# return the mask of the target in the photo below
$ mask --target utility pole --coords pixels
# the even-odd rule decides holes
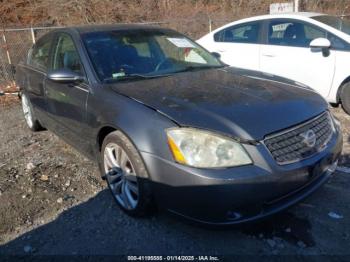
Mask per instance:
[[[294,0],[294,10],[295,12],[299,12],[299,0]]]

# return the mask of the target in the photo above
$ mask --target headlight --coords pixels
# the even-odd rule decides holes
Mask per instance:
[[[189,128],[173,128],[167,130],[168,142],[170,148],[175,160],[179,163],[201,168],[207,168],[230,167],[251,164],[252,162],[246,151],[241,144],[233,140],[210,132]]]

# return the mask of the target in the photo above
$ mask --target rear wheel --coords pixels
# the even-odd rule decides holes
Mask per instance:
[[[29,99],[25,93],[22,93],[21,96],[22,108],[27,126],[33,131],[35,132],[36,131],[44,130],[44,129],[36,118],[35,118],[33,110],[31,103]]]
[[[102,145],[101,156],[102,162],[100,165],[101,171],[105,177],[109,188],[118,205],[128,214],[134,216],[143,216],[149,214],[153,209],[153,204],[151,190],[147,172],[143,162],[137,150],[125,135],[118,131],[115,131],[106,136]]]
[[[342,106],[344,110],[347,114],[350,114],[350,82],[344,84],[341,90],[341,92],[340,97]]]

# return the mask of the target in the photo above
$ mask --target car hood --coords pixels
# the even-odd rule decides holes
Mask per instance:
[[[143,81],[121,82],[112,84],[112,89],[120,94],[131,98],[167,116],[181,126],[190,126],[219,132],[242,139],[260,141],[267,135],[292,126],[307,120],[319,114],[327,109],[327,104],[322,97],[307,87],[286,79],[253,71],[231,68],[225,68],[204,70],[193,72],[180,73],[165,77],[149,79]]]

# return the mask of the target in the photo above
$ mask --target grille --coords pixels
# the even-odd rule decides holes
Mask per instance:
[[[298,126],[267,137],[264,141],[265,144],[278,164],[284,164],[291,163],[310,157],[323,149],[330,140],[332,133],[332,121],[328,112],[326,112],[305,123]],[[316,141],[314,145],[309,145],[305,139],[305,134],[309,131],[312,130],[316,138]]]

